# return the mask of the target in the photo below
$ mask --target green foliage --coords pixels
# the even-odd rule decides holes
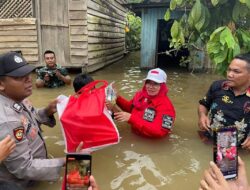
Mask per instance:
[[[171,36],[172,38],[170,43],[172,48],[180,49],[183,47],[187,47],[190,51],[194,50],[194,47],[202,51],[207,52],[212,62],[219,73],[224,74],[228,65],[234,56],[242,52],[250,51],[250,0],[178,0],[171,0],[169,12],[165,14],[165,18],[171,19],[171,12],[180,8],[183,10],[183,6],[191,11],[185,11],[182,16],[174,21],[171,30]]]
[[[228,65],[234,56],[240,53],[240,49],[238,44],[237,42],[237,38],[235,38],[228,27],[220,27],[217,29],[211,34],[210,39],[207,44],[207,51],[213,61],[215,65],[217,70],[221,73],[225,73],[226,69],[227,69]]]
[[[127,21],[127,28],[125,29],[126,33],[125,40],[126,44],[126,48],[129,49],[135,49],[140,48],[140,44],[141,38],[140,40],[141,28],[141,18],[136,16],[134,13],[129,12],[126,17]]]
[[[167,21],[170,19],[171,15],[170,9],[167,9],[167,10],[164,16],[164,20]]]

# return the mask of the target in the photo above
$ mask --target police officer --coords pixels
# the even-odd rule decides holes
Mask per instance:
[[[47,153],[45,143],[41,133],[40,124],[44,124],[53,127],[55,124],[55,119],[53,115],[56,111],[56,100],[52,102],[45,108],[36,110],[29,102],[26,98],[32,94],[32,81],[30,73],[34,70],[34,67],[28,64],[20,54],[14,52],[10,52],[0,56],[0,140],[4,139],[6,136],[10,135],[15,140],[16,146],[15,150],[4,160],[0,163],[0,180],[7,180],[14,181],[24,186],[28,185],[29,182],[38,180],[53,181],[58,179],[61,167],[65,164],[65,158],[47,159]]]

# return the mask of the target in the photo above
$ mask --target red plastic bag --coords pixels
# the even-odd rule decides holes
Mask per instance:
[[[76,148],[82,140],[84,144],[83,149],[90,149],[91,150],[114,144],[119,143],[119,134],[117,129],[105,105],[105,87],[109,84],[105,81],[94,81],[89,84],[85,86],[74,96],[70,96],[65,107],[64,111],[58,111],[59,117],[62,125],[63,131],[65,137],[66,149],[69,152],[75,152]],[[98,87],[101,83],[103,86]]]

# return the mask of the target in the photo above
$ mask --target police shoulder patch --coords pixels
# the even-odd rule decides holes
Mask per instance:
[[[172,127],[173,123],[173,118],[171,116],[167,115],[163,115],[162,120],[162,128],[169,129],[169,131]]]
[[[25,127],[22,126],[18,127],[14,129],[13,128],[14,137],[17,139],[15,140],[21,141],[23,138],[24,132],[24,128]]]

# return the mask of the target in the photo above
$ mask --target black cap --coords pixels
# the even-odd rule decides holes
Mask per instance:
[[[20,77],[24,76],[28,74],[34,70],[36,68],[33,66],[28,64],[24,58],[18,53],[14,52],[10,52],[5,54],[0,55],[0,76],[5,76]]]

